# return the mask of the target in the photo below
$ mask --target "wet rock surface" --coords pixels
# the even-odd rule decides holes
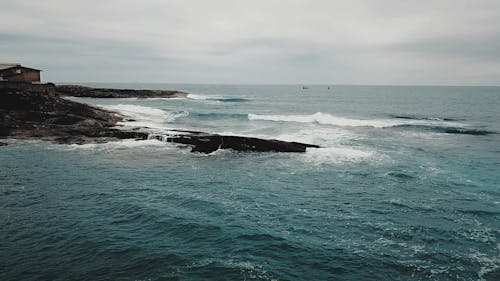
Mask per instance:
[[[19,90],[4,88],[0,85],[0,137],[5,137],[9,136],[19,138],[37,138],[46,139],[54,137],[76,136],[93,137],[112,136],[115,129],[111,128],[122,118],[118,114],[95,107],[61,98],[55,91]]]

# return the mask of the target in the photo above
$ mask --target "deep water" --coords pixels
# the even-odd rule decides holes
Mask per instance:
[[[124,126],[148,126],[153,133],[167,134],[169,127],[315,143],[323,147],[300,154],[216,152],[209,155],[190,153],[188,148],[153,140],[81,145],[59,145],[35,141],[8,140],[9,146],[0,147],[0,280],[500,280],[500,87],[329,86],[261,86],[130,84],[101,84],[96,86],[186,90],[192,94],[186,99],[76,99],[122,112],[135,121],[125,122]]]

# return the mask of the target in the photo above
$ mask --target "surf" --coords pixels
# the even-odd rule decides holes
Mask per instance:
[[[238,97],[226,97],[215,95],[209,95],[191,94],[187,94],[187,99],[195,100],[199,100],[204,101],[202,100],[211,101],[223,102],[232,103],[245,102],[249,101],[249,99]]]
[[[404,124],[409,123],[406,121],[402,121],[387,119],[356,119],[344,117],[335,116],[330,114],[319,112],[309,115],[268,115],[252,114],[248,114],[248,119],[253,121],[254,120],[272,121],[279,122],[313,123],[325,125],[341,126],[348,127],[368,127],[381,128]]]
[[[174,111],[167,111],[160,109],[151,107],[128,104],[106,105],[97,105],[100,107],[108,110],[117,112],[125,117],[123,121],[118,123],[119,125],[129,127],[145,127],[152,128],[165,129],[166,123],[171,123],[175,121],[179,118],[181,118],[189,116],[189,112],[184,110]]]

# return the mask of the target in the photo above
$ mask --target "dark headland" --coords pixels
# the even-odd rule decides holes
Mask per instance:
[[[163,98],[186,97],[187,93],[178,91],[156,90],[145,90],[94,88],[75,85],[35,84],[3,81],[0,84],[0,146],[6,144],[6,138],[27,139],[37,139],[66,144],[100,143],[128,139],[144,140],[154,138],[164,141],[183,144],[191,146],[194,152],[210,153],[218,149],[232,149],[238,151],[255,151],[262,152],[266,151],[285,152],[305,152],[307,147],[318,147],[317,145],[268,139],[223,135],[183,130],[174,130],[174,135],[161,136],[150,134],[147,128],[137,128],[126,130],[117,126],[118,122],[123,121],[125,117],[117,113],[71,100],[64,97],[121,98]]]

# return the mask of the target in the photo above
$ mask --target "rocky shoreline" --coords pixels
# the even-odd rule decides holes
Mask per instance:
[[[219,149],[232,149],[238,151],[249,151],[264,152],[268,151],[283,152],[305,152],[308,147],[318,147],[317,145],[258,138],[222,135],[199,132],[179,130],[174,130],[172,135],[153,135],[144,128],[136,128],[132,130],[124,130],[117,127],[117,123],[124,120],[124,116],[114,112],[63,98],[67,96],[103,98],[163,98],[184,97],[188,94],[178,91],[93,88],[75,85],[31,84],[4,82],[0,82],[0,146],[7,143],[4,139],[10,138],[25,139],[40,139],[65,144],[101,143],[123,139],[131,139],[142,140],[154,138],[162,141],[183,144],[191,146],[193,152],[210,153]]]

